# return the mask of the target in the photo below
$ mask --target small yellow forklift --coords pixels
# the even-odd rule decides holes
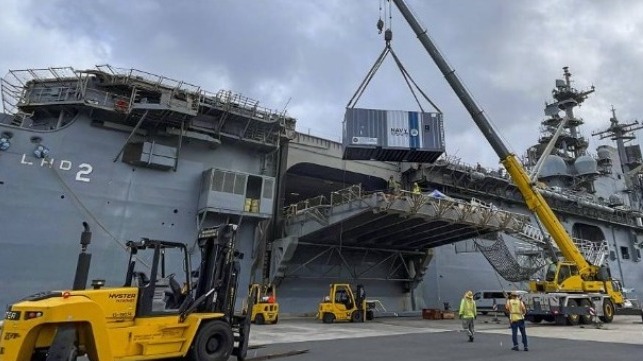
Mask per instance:
[[[252,308],[252,316],[251,321],[258,325],[265,324],[276,324],[279,319],[279,305],[276,300],[276,287],[270,284],[266,285],[256,283],[250,284],[249,295],[255,295],[254,305]]]
[[[372,311],[367,305],[365,291],[363,285],[357,285],[355,293],[349,284],[330,284],[329,295],[324,297],[324,299],[319,305],[317,316],[323,323],[332,323],[337,321],[363,322],[366,320],[372,320],[374,316]]]

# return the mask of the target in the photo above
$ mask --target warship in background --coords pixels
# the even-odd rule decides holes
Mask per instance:
[[[545,265],[546,243],[522,197],[504,172],[469,166],[445,156],[432,163],[341,161],[342,144],[295,132],[295,118],[263,107],[258,102],[226,90],[212,93],[187,83],[133,69],[120,69],[106,65],[80,72],[68,67],[10,71],[1,83],[4,113],[0,119],[0,249],[0,304],[7,304],[37,291],[70,288],[82,221],[87,221],[94,231],[92,277],[106,279],[109,285],[124,282],[126,258],[125,242],[143,237],[186,242],[193,240],[200,228],[230,222],[240,224],[239,245],[245,254],[239,283],[268,282],[278,285],[282,313],[312,313],[330,283],[339,280],[365,284],[369,298],[379,299],[388,311],[406,311],[457,302],[465,289],[515,289]],[[590,94],[572,89],[567,69],[564,80],[557,80],[553,103],[548,105],[539,143],[528,150],[525,165],[537,172],[543,193],[579,246],[595,262],[607,262],[626,288],[642,290],[641,262],[643,191],[641,151],[638,145],[628,145],[638,124],[621,124],[613,113],[610,128],[595,135],[615,139],[617,147],[603,145],[590,155],[588,141],[579,130],[583,121],[572,113]],[[385,191],[388,176],[394,176],[407,186],[417,181],[424,190],[426,202],[418,206],[412,197],[403,197],[405,204],[392,203]],[[418,217],[421,206],[436,212]],[[546,146],[553,137],[557,137],[551,152]],[[467,217],[448,219],[459,211]],[[542,165],[536,161],[547,152]]]

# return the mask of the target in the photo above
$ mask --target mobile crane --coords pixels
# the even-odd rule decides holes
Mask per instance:
[[[615,306],[622,306],[624,299],[619,282],[611,278],[609,267],[591,264],[586,260],[554,213],[529,177],[516,155],[511,153],[503,143],[484,113],[475,102],[453,70],[446,61],[406,4],[404,0],[388,0],[395,4],[435,63],[497,155],[523,197],[527,206],[537,217],[558,247],[565,260],[551,265],[546,281],[530,281],[530,294],[525,295],[529,311],[527,317],[536,322],[545,319],[563,323],[575,324],[581,321],[588,322],[591,307],[598,308],[602,322],[611,322],[614,316]]]
[[[50,361],[57,360],[74,361],[85,354],[91,361],[115,360],[156,360],[169,358],[194,361],[227,361],[231,354],[244,361],[247,354],[251,315],[247,312],[237,316],[234,311],[238,287],[239,259],[244,256],[236,250],[236,225],[230,224],[201,230],[198,237],[201,259],[198,270],[191,272],[189,251],[184,243],[147,239],[126,242],[130,254],[124,285],[120,287],[104,287],[104,280],[92,280],[93,289],[86,289],[91,256],[86,251],[92,237],[88,224],[83,222],[85,229],[81,237],[81,249],[72,290],[44,292],[30,296],[10,306],[7,311],[0,339],[0,361]],[[248,298],[248,310],[252,310],[255,297],[251,293]],[[148,278],[143,260],[150,260]],[[192,290],[192,277],[196,277],[196,287]],[[172,264],[169,255],[177,255]],[[177,279],[184,281],[183,288]],[[167,274],[170,269],[178,272]]]

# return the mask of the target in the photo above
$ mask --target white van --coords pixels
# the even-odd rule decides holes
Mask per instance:
[[[474,293],[473,298],[476,303],[477,311],[485,315],[490,312],[495,311],[504,313],[505,309],[505,305],[510,291],[496,290],[481,290]],[[496,307],[494,310],[494,304]]]
[[[527,291],[517,290],[482,290],[475,292],[473,298],[476,303],[477,311],[485,315],[490,312],[496,311],[497,312],[506,314],[505,307],[508,297],[511,292],[515,292],[521,295],[527,293]]]

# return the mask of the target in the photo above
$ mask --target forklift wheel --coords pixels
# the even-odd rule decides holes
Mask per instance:
[[[201,327],[197,333],[190,351],[188,360],[193,361],[226,361],[230,357],[234,344],[234,336],[232,330],[229,325],[222,321],[218,320],[214,320],[207,323]]]
[[[275,317],[275,321],[274,319],[273,324],[277,324],[279,320],[279,316],[278,315]]]
[[[323,323],[333,323],[335,319],[335,316],[331,313],[324,313],[322,319]]]
[[[360,310],[355,310],[351,315],[351,321],[354,322],[364,322],[363,312]]]
[[[265,322],[265,320],[262,314],[257,314],[255,317],[255,324],[259,325],[263,325]]]

